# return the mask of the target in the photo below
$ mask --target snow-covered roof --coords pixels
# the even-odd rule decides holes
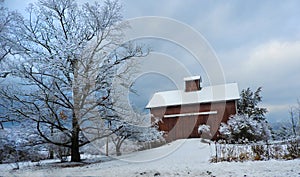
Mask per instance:
[[[185,77],[184,80],[185,81],[197,80],[201,80],[201,76],[192,76],[190,77]]]
[[[182,105],[199,103],[216,102],[221,101],[236,100],[240,98],[239,93],[238,87],[237,83],[231,83],[229,84],[217,85],[213,86],[203,87],[201,90],[197,91],[186,92],[182,90],[178,90],[159,92],[155,93],[149,102],[146,106],[146,108],[162,107],[169,106]]]

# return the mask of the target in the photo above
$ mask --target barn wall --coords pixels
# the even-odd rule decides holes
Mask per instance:
[[[166,137],[167,140],[170,141],[177,139],[190,138],[196,138],[201,136],[198,133],[198,129],[199,125],[206,124],[210,125],[212,137],[205,137],[210,138],[216,139],[218,134],[217,135],[217,130],[218,130],[221,122],[227,122],[229,116],[236,113],[236,108],[235,101],[228,101],[226,102],[206,103],[201,105],[197,104],[188,105],[180,106],[175,106],[156,108],[152,108],[151,112],[154,116],[162,119],[162,122],[159,123],[159,130],[167,132]],[[206,115],[194,116],[188,116],[167,118],[163,118],[164,115],[179,114],[185,113],[204,112],[208,111],[217,111],[217,114]]]

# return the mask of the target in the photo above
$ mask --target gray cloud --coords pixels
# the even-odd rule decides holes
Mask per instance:
[[[299,50],[300,32],[300,24],[298,20],[300,16],[298,8],[300,5],[300,1],[203,1],[174,1],[149,1],[143,2],[132,1],[128,2],[124,2],[128,12],[126,17],[131,17],[147,15],[167,16],[181,21],[192,26],[204,36],[215,50],[223,67],[227,82],[238,82],[241,89],[251,87],[254,91],[257,87],[262,86],[263,104],[271,111],[268,115],[269,120],[276,120],[288,116],[288,109],[290,105],[294,105],[296,101],[300,96],[298,91],[300,87],[299,83],[300,75],[298,67],[300,66]],[[193,67],[191,62],[187,60],[190,70],[197,71],[197,68]],[[181,55],[181,57],[188,57],[188,55]]]
[[[254,1],[205,1],[191,0],[187,1],[177,0],[156,0],[148,1],[133,0],[129,1],[122,1],[124,14],[125,18],[130,18],[144,16],[161,16],[173,18],[189,25],[202,34],[207,40],[216,52],[223,67],[227,82],[239,82],[240,89],[248,87],[255,89],[259,86],[263,86],[264,106],[268,107],[270,112],[268,116],[270,120],[279,119],[288,115],[288,106],[296,103],[296,99],[300,97],[299,87],[300,71],[299,72],[300,60],[300,25],[299,21],[300,17],[299,9],[300,5],[300,1],[294,0],[282,1],[278,0]],[[183,62],[191,73],[205,75],[204,68],[198,65],[194,65],[192,57],[185,51],[178,50],[169,46],[161,45],[156,48],[158,52],[165,52],[175,58]],[[148,99],[150,94],[154,91],[158,91],[160,87],[164,88],[166,81],[158,78],[154,79],[146,79],[147,83],[141,84],[140,88],[147,92],[148,96],[144,96],[139,100]],[[8,7],[15,9],[25,9],[27,2],[35,2],[28,0],[24,1],[12,0],[6,0],[5,3]],[[193,45],[195,41],[190,38],[190,44]],[[166,69],[172,70],[172,66]],[[167,86],[164,89],[173,88]],[[155,89],[151,89],[152,85]]]

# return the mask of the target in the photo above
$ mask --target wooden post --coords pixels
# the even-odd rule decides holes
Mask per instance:
[[[106,156],[110,155],[109,154],[108,150],[109,136],[107,136],[106,147]],[[109,121],[108,124],[108,131],[110,129],[111,125],[111,121]]]
[[[268,141],[269,140],[266,140],[267,150],[267,156],[268,160],[270,160],[270,156],[269,145],[270,145]]]
[[[106,156],[108,156],[108,141],[109,143],[108,138],[110,137],[107,137],[106,146]]]
[[[215,140],[215,145],[216,157],[215,155],[216,159],[216,164],[218,161],[217,148],[217,142]]]

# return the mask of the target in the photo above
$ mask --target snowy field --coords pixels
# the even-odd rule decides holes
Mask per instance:
[[[300,159],[287,161],[279,161],[275,160],[267,161],[231,162],[209,163],[209,159],[211,154],[211,150],[208,144],[199,142],[199,139],[190,139],[186,140],[178,140],[158,148],[137,152],[122,156],[118,159],[110,160],[104,159],[105,162],[75,167],[60,167],[44,162],[38,166],[22,167],[18,170],[12,170],[13,165],[0,165],[0,177],[4,176],[49,177],[83,177],[122,176],[126,177],[143,176],[226,176],[287,176],[300,177]]]

